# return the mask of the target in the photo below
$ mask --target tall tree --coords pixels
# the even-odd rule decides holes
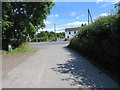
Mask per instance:
[[[37,30],[40,28],[44,28],[45,26],[44,20],[45,20],[50,13],[50,9],[56,4],[52,2],[3,2],[2,13],[3,14],[2,17],[3,17],[2,22],[3,27],[2,28],[2,34],[3,42],[3,46],[7,46],[8,43],[12,43],[12,41],[14,41],[16,46],[15,47],[20,45],[21,44],[26,41],[27,37],[28,37],[32,38]]]

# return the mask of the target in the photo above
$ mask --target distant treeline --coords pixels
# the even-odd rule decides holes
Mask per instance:
[[[37,33],[36,37],[35,35],[33,40],[32,38],[32,42],[39,42],[52,41],[56,41],[56,40],[61,38],[65,38],[65,33],[63,32],[58,33],[45,31],[41,31],[40,33]]]
[[[70,47],[76,50],[85,56],[87,56],[88,57],[99,65],[106,69],[107,71],[112,73],[119,77],[120,79],[120,9],[117,9],[117,12],[108,16],[102,17],[101,17],[98,19],[93,23],[92,24],[81,27],[81,28],[78,34],[78,38],[73,38],[70,43],[69,47]],[[116,8],[119,7],[120,7],[120,3],[118,3],[117,5],[116,3]]]

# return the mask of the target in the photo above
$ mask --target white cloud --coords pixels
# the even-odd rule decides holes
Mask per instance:
[[[96,3],[103,2],[112,2],[114,4],[119,2],[120,0],[96,0]]]
[[[107,2],[106,4],[101,5],[100,8],[102,8],[108,6]]]
[[[57,14],[53,15],[50,15],[48,16],[49,18],[54,17],[59,17],[59,15]]]
[[[87,22],[81,22],[77,21],[75,22],[69,23],[64,25],[64,26],[71,27],[80,27],[82,25],[80,24],[85,24],[86,23],[87,25]]]
[[[111,0],[111,2],[118,3],[120,0]]]
[[[94,18],[94,19],[98,19],[100,17],[104,17],[112,14],[110,13],[103,13],[95,17]]]
[[[71,11],[70,16],[76,16],[76,12],[72,12]]]
[[[44,29],[39,29],[38,32],[43,31],[53,31],[55,29],[51,28],[49,29],[45,28],[42,28]]]
[[[76,19],[81,19],[79,18],[86,16],[83,14],[80,16],[76,17]]]
[[[102,17],[110,15],[110,13],[103,13],[98,16],[101,17]]]
[[[56,14],[55,17],[58,17],[60,15]]]
[[[104,2],[110,2],[115,1],[113,2],[118,1],[120,0],[54,0],[54,2],[97,2],[95,3]]]
[[[76,19],[80,19],[80,17],[76,17]]]
[[[56,30],[64,30],[64,28],[56,28]]]
[[[81,17],[84,17],[86,15],[82,14]]]
[[[49,28],[45,28],[43,29],[39,29],[38,32],[43,31],[47,31],[52,32],[50,31],[55,32],[54,29],[55,28],[51,28],[47,29]],[[56,32],[59,33],[60,32],[64,32],[65,28],[56,28]]]
[[[51,24],[53,22],[49,21],[45,21],[45,24]]]
[[[97,0],[96,3],[102,2],[106,0]]]
[[[86,24],[84,23],[88,24],[88,22],[81,22],[77,21],[75,22],[68,23],[66,24],[56,25],[56,30],[57,34],[59,32],[64,32],[65,30],[65,28],[70,28],[77,27],[81,27],[81,24]],[[43,31],[50,31],[48,32],[53,31],[54,33],[54,27],[50,28],[52,27],[49,28],[39,29],[38,32]]]

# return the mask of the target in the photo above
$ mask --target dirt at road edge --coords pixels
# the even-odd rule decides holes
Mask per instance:
[[[33,52],[28,54],[16,56],[2,56],[2,78],[3,78],[13,69],[19,65],[26,60],[27,60],[27,57],[28,59],[31,55],[36,54],[34,53],[38,51],[36,50]]]

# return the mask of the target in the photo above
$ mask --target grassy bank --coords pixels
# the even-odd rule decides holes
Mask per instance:
[[[120,79],[120,47],[120,27],[119,22],[120,24],[120,18],[119,14],[115,14],[117,15],[111,15],[104,17],[102,17],[98,19],[93,23],[89,25],[85,26],[82,27],[79,32],[77,38],[73,38],[70,43],[69,47],[74,49],[83,55],[89,58],[90,58],[91,61],[95,63],[99,66],[103,68],[108,72],[111,73]]]
[[[19,55],[22,55],[31,53],[37,50],[36,49],[35,47],[32,47],[27,44],[23,44],[21,45],[17,48],[11,51],[1,51],[2,55],[5,56],[10,56],[17,55],[15,56]]]

